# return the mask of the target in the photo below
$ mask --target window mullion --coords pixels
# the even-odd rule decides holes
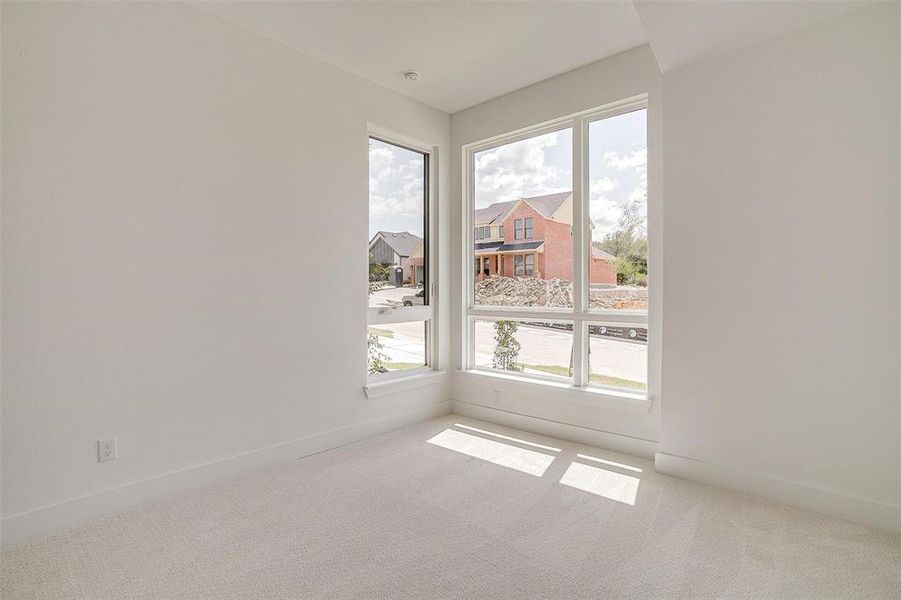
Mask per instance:
[[[588,279],[586,269],[587,262],[585,254],[586,242],[587,203],[584,192],[587,188],[585,181],[587,172],[585,143],[587,143],[587,126],[583,119],[576,119],[572,131],[572,167],[573,187],[572,214],[573,224],[572,230],[573,240],[573,295],[574,311],[578,316],[586,312],[588,304]],[[582,321],[575,321],[573,328],[573,383],[579,387],[587,385],[588,378],[586,354],[587,338]]]

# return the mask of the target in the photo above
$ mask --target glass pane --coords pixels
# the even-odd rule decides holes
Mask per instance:
[[[573,263],[572,225],[572,130],[568,128],[479,152],[474,155],[474,202],[473,227],[483,232],[475,237],[473,246],[474,300],[476,305],[573,307],[572,281]]]
[[[573,329],[572,323],[554,323],[546,321],[518,321],[514,320],[496,321],[474,320],[474,366],[512,372],[522,375],[532,375],[570,379],[572,375],[572,359]]]
[[[599,324],[589,326],[589,363],[590,383],[606,387],[622,388],[631,391],[647,392],[647,329],[645,325],[633,325],[621,324]]]
[[[369,143],[369,306],[408,306],[428,304],[425,284],[427,279],[424,241],[427,196],[426,175],[426,158],[424,154],[370,138]]]
[[[414,321],[401,323],[381,324],[368,327],[368,370],[371,375],[396,371],[420,368],[427,364],[426,343],[428,332],[428,321]]]
[[[594,310],[647,310],[648,254],[647,223],[647,110],[643,109],[593,122],[589,126],[589,210],[591,221],[590,294],[590,308]]]

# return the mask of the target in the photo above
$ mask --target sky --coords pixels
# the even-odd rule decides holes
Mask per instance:
[[[615,231],[624,206],[637,199],[641,204],[641,214],[646,216],[647,174],[646,109],[592,122],[589,126],[589,157],[590,215],[596,227],[592,236],[597,241],[607,233]],[[477,153],[475,157],[475,207],[482,208],[495,202],[572,190],[572,130],[564,129]],[[407,231],[423,237],[423,204],[424,160],[422,154],[370,138],[369,160],[370,210],[369,239],[378,231]]]
[[[589,159],[590,215],[595,224],[594,239],[600,239],[607,233],[615,230],[622,213],[622,206],[634,200],[642,202],[641,214],[646,216],[647,174],[646,109],[592,122],[589,126]],[[496,202],[572,190],[572,129],[565,129],[480,152],[475,155],[475,207],[481,208]]]
[[[379,231],[403,232],[407,231],[423,238],[424,212],[424,158],[422,154],[370,138],[369,147],[369,240]]]

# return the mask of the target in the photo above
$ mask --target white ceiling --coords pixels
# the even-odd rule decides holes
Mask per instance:
[[[866,5],[868,0],[773,1],[753,0],[710,1],[688,0],[633,0],[660,68],[664,72],[699,59],[767,40]]]
[[[196,6],[342,69],[422,101],[445,112],[452,113],[643,44],[647,41],[631,0],[575,2],[564,1],[547,2],[196,2]],[[421,78],[413,83],[402,78],[406,70],[421,71]]]
[[[662,72],[715,54],[769,39],[867,4],[870,0],[633,0],[472,1],[402,1],[388,0],[312,2],[302,1],[195,1],[194,6],[339,68],[412,97],[450,114],[649,42]],[[419,81],[406,81],[402,74],[411,69],[422,73]]]

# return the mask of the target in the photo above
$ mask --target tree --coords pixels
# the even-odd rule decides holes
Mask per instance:
[[[378,282],[387,281],[391,273],[391,269],[389,265],[374,262],[374,261],[371,251],[369,254],[369,282]]]
[[[521,344],[515,339],[515,335],[518,329],[518,324],[514,321],[496,321],[494,324],[496,345],[493,356],[492,363],[494,368],[503,370],[516,371],[521,371],[522,367],[517,361]]]
[[[647,270],[648,248],[647,234],[644,217],[639,212],[640,206],[645,203],[638,201],[633,201],[623,207],[623,214],[618,223],[619,228],[615,231],[607,234],[602,241],[594,243],[596,247],[616,257],[617,283],[621,285],[630,285],[647,286]]]
[[[389,358],[383,351],[384,347],[380,340],[378,335],[369,332],[367,341],[369,372],[371,374],[383,373],[388,371],[387,367],[385,363]]]

